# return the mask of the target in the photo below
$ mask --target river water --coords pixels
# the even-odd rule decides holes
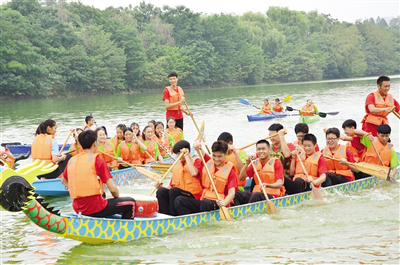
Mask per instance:
[[[178,231],[165,236],[150,238],[131,243],[106,244],[94,246],[58,237],[35,226],[21,213],[10,213],[0,210],[1,263],[8,264],[114,264],[118,263],[135,264],[245,264],[297,263],[380,264],[399,264],[400,189],[398,184],[380,182],[371,189],[345,194],[324,194],[326,202],[322,205],[306,202],[299,205],[279,209],[279,214],[272,216],[262,213],[240,218],[235,222],[215,222],[195,228]],[[360,122],[364,114],[364,103],[366,95],[376,89],[376,77],[359,79],[240,87],[208,88],[185,91],[188,104],[198,124],[204,119],[206,140],[209,147],[222,131],[233,133],[235,146],[239,147],[268,136],[268,127],[275,122],[281,123],[288,129],[287,142],[295,140],[294,127],[298,120],[296,116],[260,122],[248,122],[246,115],[258,112],[254,107],[239,104],[239,98],[245,99],[255,105],[261,106],[265,97],[271,99],[293,97],[286,105],[299,109],[310,97],[322,112],[339,111],[339,115],[329,115],[318,122],[310,125],[310,132],[316,134],[320,148],[325,146],[323,128],[336,127],[340,129],[343,121],[350,118],[356,120],[360,129]],[[85,116],[92,114],[98,125],[105,125],[110,136],[114,136],[116,124],[137,122],[142,129],[151,119],[165,121],[165,114],[162,99],[162,91],[125,95],[100,96],[39,100],[1,101],[1,142],[12,142],[31,143],[38,124],[47,119],[55,119],[58,125],[57,140],[62,145],[70,128],[83,126]],[[152,187],[152,181],[138,180],[120,188],[124,193],[148,194]],[[391,138],[396,151],[400,151],[399,132],[399,120],[390,114],[389,121],[392,128]],[[66,198],[48,198],[48,202],[65,212],[71,211],[70,200]],[[196,129],[189,117],[185,117],[184,134],[190,142],[196,137]],[[392,78],[391,92],[396,99],[400,99],[399,90],[400,76]],[[249,148],[247,152],[252,153],[255,149]]]

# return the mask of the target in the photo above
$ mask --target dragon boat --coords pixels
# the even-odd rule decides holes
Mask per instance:
[[[61,214],[52,207],[48,207],[48,203],[44,202],[43,198],[34,193],[34,188],[28,183],[39,174],[46,174],[50,169],[37,164],[18,172],[0,167],[0,204],[6,211],[17,212],[22,211],[33,223],[46,230],[54,233],[59,236],[76,240],[92,244],[97,244],[115,242],[130,242],[143,238],[163,235],[180,229],[197,226],[202,224],[221,220],[220,212],[218,210],[214,211],[175,217],[157,213],[154,217],[148,218],[139,218],[137,217],[133,220],[122,220],[117,214],[108,218],[96,218],[84,216],[75,213]],[[372,187],[376,183],[384,180],[380,178],[372,177],[367,178],[321,189],[326,193],[345,192],[349,192]],[[266,201],[253,203],[234,207],[228,209],[233,218],[237,218],[249,214],[260,213],[266,211]],[[295,205],[311,198],[311,191],[270,200],[275,204],[275,206],[281,207]]]
[[[2,143],[1,146],[6,147],[9,149],[12,154],[17,156],[22,154],[26,154],[29,152],[30,155],[31,151],[31,144],[22,144],[18,142],[14,142],[12,143]],[[66,144],[63,150],[67,152],[70,147],[70,144]],[[61,149],[63,145],[59,144],[59,149]]]
[[[57,197],[69,196],[69,192],[67,188],[61,183],[61,178],[57,178],[55,179],[48,179],[38,180],[34,181],[32,185],[37,193],[42,196]],[[135,179],[142,179],[147,177],[140,173],[137,168],[131,167],[124,169],[111,171],[112,179],[114,183],[118,186],[124,185],[123,184]],[[153,166],[159,165],[156,163],[151,163],[144,165],[147,169],[152,171],[158,173],[157,166],[153,170]],[[172,164],[173,160],[170,158],[164,160],[165,164],[160,164],[163,165]],[[159,180],[157,179],[153,178],[155,180]]]

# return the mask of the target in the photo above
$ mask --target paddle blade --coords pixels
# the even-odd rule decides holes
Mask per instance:
[[[319,112],[318,115],[323,118],[325,118],[327,115],[327,113],[321,112]]]
[[[278,212],[273,202],[269,200],[267,200],[266,209],[268,214],[274,214],[278,213]]]
[[[286,110],[289,111],[293,111],[294,109],[292,107],[288,106],[286,106]]]
[[[334,111],[336,112],[327,112],[328,115],[335,115],[339,114],[339,111]]]
[[[243,99],[239,99],[239,102],[245,105],[250,105],[248,106],[252,105],[247,101]]]
[[[390,168],[388,167],[383,166],[375,164],[371,164],[366,162],[358,162],[360,163],[355,163],[354,166],[360,171],[366,174],[380,178],[385,179],[385,181],[388,177],[390,172]]]
[[[147,177],[156,181],[160,181],[161,177],[158,173],[154,172],[144,168],[140,167],[135,167],[139,173]]]
[[[231,221],[233,221],[233,219],[231,215],[230,214],[229,210],[224,206],[222,207],[220,207],[220,215],[222,220]]]
[[[286,96],[288,97],[285,97],[283,101],[286,102],[290,102],[292,99],[292,97],[290,96]]]
[[[324,200],[321,190],[318,188],[313,187],[311,193],[311,198],[316,201],[324,201]]]

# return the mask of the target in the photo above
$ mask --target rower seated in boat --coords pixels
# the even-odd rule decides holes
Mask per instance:
[[[143,158],[140,149],[147,150],[147,148],[141,140],[137,138],[136,133],[135,135],[133,131],[131,128],[127,128],[124,135],[125,139],[125,140],[121,142],[117,149],[116,156],[119,157],[118,162],[121,163],[119,167],[120,169],[128,167],[128,165],[122,163],[126,162],[130,164],[136,164],[140,165],[143,164]]]
[[[182,196],[177,197],[174,204],[177,211],[178,215],[190,214],[195,213],[215,210],[225,206],[226,207],[232,204],[235,194],[238,189],[237,177],[232,163],[226,161],[226,156],[228,149],[228,145],[222,141],[215,141],[212,146],[212,160],[209,156],[205,156],[206,165],[209,172],[206,169],[204,164],[202,170],[202,181],[203,191],[200,200],[193,198]],[[210,174],[217,190],[213,190],[211,181],[207,173],[211,173]],[[194,148],[201,149],[201,144],[198,143],[194,144]]]
[[[155,186],[158,188],[156,195],[159,203],[159,212],[165,214],[176,216],[178,215],[174,202],[177,197],[182,196],[198,200],[201,198],[203,190],[201,183],[201,174],[203,166],[201,159],[199,158],[194,159],[190,154],[190,143],[184,140],[180,140],[173,148],[173,152],[178,156],[183,152],[184,154],[180,161],[174,167],[172,171],[172,177],[169,186],[165,187],[162,187],[162,182],[157,182]]]
[[[105,217],[120,213],[123,219],[133,219],[135,215],[135,200],[130,197],[126,197],[120,198],[118,189],[113,182],[111,174],[105,161],[98,156],[97,151],[97,135],[93,130],[88,130],[81,133],[78,138],[79,142],[83,148],[84,152],[73,157],[70,161],[65,169],[62,179],[62,183],[67,186],[71,197],[73,201],[72,205],[75,212],[94,217]],[[114,198],[109,199],[105,199],[104,194],[104,182]]]
[[[283,112],[284,109],[282,105],[283,103],[278,99],[280,98],[276,98],[272,106],[273,111],[276,112]]]
[[[279,159],[270,156],[270,145],[267,140],[261,139],[256,144],[256,149],[257,157],[248,157],[245,164],[241,170],[239,179],[244,181],[247,177],[254,178],[255,184],[252,193],[239,191],[235,193],[234,205],[238,205],[265,200],[266,200],[265,195],[263,194],[261,186],[264,187],[269,198],[276,198],[285,195],[285,189],[283,185],[284,181],[284,171],[283,166]],[[262,183],[261,184],[256,176],[255,178],[255,171],[257,171]],[[250,161],[254,160],[255,169]]]
[[[269,102],[267,98],[265,98],[264,101],[264,103],[260,111],[261,114],[272,114],[272,106]]]
[[[300,115],[303,116],[313,116],[318,113],[318,109],[317,108],[313,103],[311,99],[308,99],[306,103],[302,108],[300,111]]]

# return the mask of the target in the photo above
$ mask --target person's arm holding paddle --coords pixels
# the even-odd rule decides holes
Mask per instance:
[[[287,143],[285,139],[286,130],[285,128],[280,130],[279,129],[278,133],[280,140],[281,148],[283,155],[287,158],[291,157],[291,152]]]

